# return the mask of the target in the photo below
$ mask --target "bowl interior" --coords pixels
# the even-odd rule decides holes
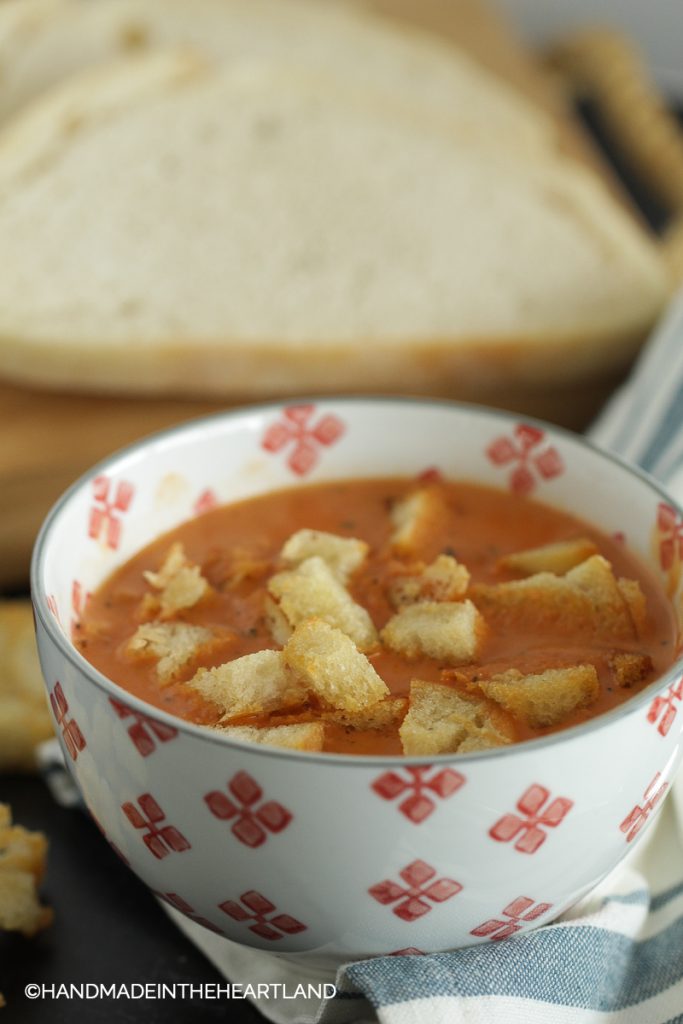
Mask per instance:
[[[681,549],[683,545],[683,516],[679,507],[652,481],[562,430],[500,412],[449,403],[402,400],[332,400],[254,407],[187,424],[140,442],[105,461],[76,483],[51,511],[35,548],[32,585],[39,611],[52,616],[68,641],[91,592],[139,549],[183,521],[219,505],[277,489],[348,477],[410,476],[429,480],[437,474],[512,490],[573,513],[609,534],[616,534],[656,573],[672,600],[680,633],[682,617]]]

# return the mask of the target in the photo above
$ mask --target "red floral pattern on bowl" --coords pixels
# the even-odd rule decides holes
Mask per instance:
[[[650,688],[610,714],[564,733],[497,751],[431,759],[343,758],[252,747],[169,716],[94,674],[62,629],[79,620],[88,594],[137,550],[173,526],[222,502],[274,489],[341,477],[405,475],[429,484],[441,473],[536,496],[593,522],[608,535],[620,534],[666,581],[677,609],[681,606],[681,512],[666,493],[570,435],[499,413],[449,404],[361,400],[305,402],[248,409],[194,423],[115,456],[61,504],[39,542],[33,584],[39,648],[56,727],[76,781],[109,841],[137,874],[176,909],[230,939],[283,953],[315,952],[336,961],[367,955],[412,955],[501,938],[546,922],[604,875],[652,826],[683,752],[682,663],[675,664]],[[170,474],[184,485],[160,505],[158,484]]]

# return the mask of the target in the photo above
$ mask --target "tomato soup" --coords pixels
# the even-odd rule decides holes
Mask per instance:
[[[667,598],[649,570],[619,541],[564,512],[526,498],[466,482],[438,481],[421,486],[409,478],[337,481],[273,492],[209,511],[160,537],[125,564],[92,595],[73,636],[80,651],[96,668],[136,696],[182,718],[258,742],[268,729],[276,746],[284,726],[317,726],[317,746],[295,747],[350,754],[455,753],[524,740],[578,724],[619,705],[660,675],[674,660],[674,620]],[[323,641],[331,644],[348,667],[348,692],[342,667],[336,680]],[[258,666],[258,676],[244,675],[257,698],[244,702],[234,688],[250,667]],[[354,564],[344,572],[324,553],[336,545]],[[307,633],[319,639],[311,664],[300,654]],[[292,537],[308,558],[285,557]],[[363,624],[362,642],[347,623]],[[238,664],[239,671],[221,673],[218,667]],[[260,662],[246,656],[277,651]]]

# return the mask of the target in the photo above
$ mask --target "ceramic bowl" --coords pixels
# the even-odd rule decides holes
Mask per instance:
[[[620,708],[575,728],[508,748],[464,756],[392,759],[297,753],[242,744],[153,708],[95,671],[69,639],[91,593],[111,572],[159,534],[214,506],[276,489],[337,478],[391,476],[462,478],[526,494],[575,514],[623,541],[657,572],[680,615],[682,510],[648,477],[559,429],[480,408],[420,401],[337,399],[247,408],[178,427],[142,441],[105,461],[71,488],[52,510],[37,541],[31,577],[39,651],[55,725],[67,764],[95,821],[118,854],[150,888],[193,920],[235,941],[276,952],[341,960],[379,954],[434,951],[504,938],[553,920],[606,875],[649,829],[682,755],[683,669],[681,657],[661,678]]]

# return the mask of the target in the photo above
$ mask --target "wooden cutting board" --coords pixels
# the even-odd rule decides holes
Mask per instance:
[[[30,553],[37,530],[48,509],[64,489],[97,460],[140,437],[173,424],[229,407],[237,403],[162,399],[129,399],[78,395],[78,380],[73,380],[74,394],[46,393],[0,384],[0,588],[24,588],[27,582]],[[554,114],[559,124],[563,146],[602,174],[623,201],[627,202],[616,181],[610,176],[599,156],[568,111],[540,66],[531,59],[497,15],[475,0],[365,0],[370,6],[444,35],[470,50],[480,60]],[[614,376],[581,387],[580,394],[573,390],[483,395],[481,400],[503,407],[512,408],[578,428],[587,424],[616,383]],[[455,392],[444,391],[444,397],[461,397]]]

